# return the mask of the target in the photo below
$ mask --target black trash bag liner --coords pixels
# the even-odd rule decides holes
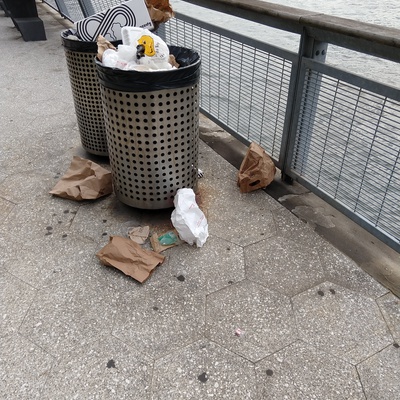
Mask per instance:
[[[200,77],[200,68],[201,60],[199,54],[191,49],[175,46],[168,46],[170,54],[174,55],[177,62],[181,68],[161,71],[127,71],[103,66],[96,57],[95,61],[100,84],[109,89],[126,92],[147,92],[166,89],[172,89],[197,84]]]
[[[78,37],[76,33],[78,32],[74,29],[67,29],[61,33],[62,43],[65,49],[72,51],[79,52],[94,53],[96,54],[98,50],[97,41],[91,42],[79,40],[69,39],[68,36],[73,35]],[[115,41],[111,42],[116,48],[120,44],[122,44],[122,40],[118,40],[120,41]]]

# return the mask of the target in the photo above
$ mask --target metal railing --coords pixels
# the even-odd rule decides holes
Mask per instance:
[[[186,15],[179,14],[165,26],[165,40],[171,44],[194,48],[202,55],[201,111],[244,143],[257,142],[271,155],[284,177],[298,181],[400,253],[400,90],[348,72],[344,61],[340,69],[325,63],[329,44],[400,63],[400,30],[387,28],[258,1],[202,0],[187,0],[192,3],[289,32],[299,34],[299,53],[288,51]]]
[[[104,10],[108,8],[119,4],[127,0],[41,0],[46,3],[55,9],[59,11],[61,15],[73,22],[78,21],[86,17],[94,14]]]
[[[350,72],[343,61],[340,68],[325,63],[329,44],[349,50],[400,63],[400,30],[344,19],[259,1],[205,0],[186,0],[191,3],[240,18],[242,24],[251,21],[262,25],[297,34],[299,38],[299,51],[293,52],[241,34],[235,28],[227,29],[188,15],[178,14],[158,31],[168,44],[194,48],[202,55],[202,65],[200,107],[203,113],[244,143],[257,142],[270,154],[285,179],[296,180],[335,207],[400,253],[400,90]]]

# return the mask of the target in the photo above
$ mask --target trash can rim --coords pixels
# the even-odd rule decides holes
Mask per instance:
[[[198,64],[201,63],[201,57],[199,53],[193,49],[186,48],[182,47],[179,47],[183,49],[190,50],[197,54],[198,57],[196,61],[191,64],[174,69],[168,70],[165,69],[157,71],[147,71],[129,70],[125,70],[117,68],[110,67],[104,66],[100,60],[95,55],[94,60],[95,64],[106,70],[111,71],[121,71],[125,74],[126,73],[131,73],[138,74],[136,73],[145,74],[150,74],[153,76],[154,74],[161,73],[163,74],[176,71],[179,70],[183,70],[188,68],[192,68]],[[178,47],[180,46],[168,46],[169,48],[174,47]]]
[[[69,35],[76,35],[76,30],[72,28],[68,28],[60,32],[61,37],[63,46],[67,49],[73,51],[80,52],[97,53],[98,48],[97,41],[85,41],[78,39],[79,40],[69,38]],[[122,43],[122,39],[117,41],[110,42],[116,47]],[[67,32],[69,34],[67,37]]]

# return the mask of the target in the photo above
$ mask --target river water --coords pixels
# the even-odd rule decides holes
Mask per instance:
[[[282,5],[336,16],[400,29],[400,0],[275,0],[270,2]],[[182,0],[169,0],[175,11],[183,13],[235,31],[248,36],[255,37],[266,42],[292,51],[297,52],[299,44],[299,35],[289,33],[219,13],[211,12],[207,9],[189,4]],[[339,66],[346,70],[376,81],[400,88],[400,64],[347,50],[336,46],[329,45],[326,62],[335,66]]]
[[[400,28],[399,13],[400,15],[400,2],[397,0],[274,0],[268,2],[276,4],[322,13],[350,19],[392,27]],[[188,10],[193,6],[182,0],[169,0],[176,11]],[[209,15],[208,11],[203,15]]]

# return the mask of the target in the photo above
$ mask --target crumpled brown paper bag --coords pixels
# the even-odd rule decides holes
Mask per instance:
[[[99,165],[89,160],[74,156],[69,168],[65,174],[49,193],[63,198],[80,201],[83,200],[92,200],[112,193],[112,180],[111,173]]]
[[[243,160],[240,167],[238,177],[238,184],[241,193],[247,193],[268,186],[273,180],[276,172],[276,168],[273,161],[266,153],[263,148],[256,143],[252,142],[249,147],[244,159]]]
[[[104,52],[109,49],[116,50],[115,46],[101,35],[99,35],[97,39],[97,49],[98,47],[97,57],[100,62],[102,61],[102,57]]]
[[[164,261],[165,256],[161,255],[150,250],[143,249],[140,245],[130,239],[119,236],[110,236],[110,240],[108,244],[99,251],[96,255],[104,265],[114,267],[120,270],[125,274],[133,278],[141,283],[145,282],[150,276],[156,267]]]
[[[175,14],[168,0],[146,0],[146,3],[149,14],[154,26],[154,29],[157,30],[160,23],[164,23],[171,19]]]

